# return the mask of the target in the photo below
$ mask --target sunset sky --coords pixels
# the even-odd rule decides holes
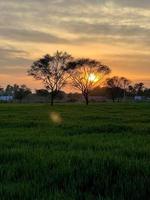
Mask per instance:
[[[143,81],[148,86],[150,86],[150,0],[0,0],[0,85],[4,86],[8,84],[16,83],[20,84],[24,83],[32,89],[42,87],[38,82],[27,76],[26,72],[29,68],[33,61],[47,53],[52,54],[57,50],[66,51],[76,57],[88,57],[97,59],[110,66],[112,70],[112,75],[118,75],[127,77],[135,82]]]

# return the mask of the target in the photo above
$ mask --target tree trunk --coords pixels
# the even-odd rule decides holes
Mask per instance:
[[[51,106],[55,105],[54,104],[54,92],[52,90],[51,95]]]
[[[126,101],[126,92],[124,88],[124,95],[123,100]]]
[[[90,104],[89,103],[89,100],[88,93],[84,94],[84,96],[86,105]]]
[[[114,104],[115,102],[115,96],[112,92],[111,97]]]

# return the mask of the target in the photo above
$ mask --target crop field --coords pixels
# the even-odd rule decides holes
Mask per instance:
[[[52,108],[50,105],[34,104],[0,104],[0,199],[3,200],[98,200],[150,200],[150,103],[101,103],[99,104],[92,104],[88,106],[71,104],[61,105],[56,105]]]

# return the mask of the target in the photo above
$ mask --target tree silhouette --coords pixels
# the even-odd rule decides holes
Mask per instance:
[[[107,82],[107,86],[111,89],[111,96],[114,103],[115,101],[115,100],[117,97],[119,102],[119,98],[123,96],[125,100],[126,95],[126,91],[129,86],[130,82],[130,80],[126,79],[128,78],[115,76],[111,78],[108,78],[106,82]]]
[[[50,91],[51,95],[51,105],[53,105],[53,102],[54,98],[58,91],[60,91],[62,87],[66,84],[66,79],[67,81],[68,76],[66,73],[66,67],[68,62],[72,60],[72,56],[65,52],[61,52],[57,51],[54,55],[46,55],[42,58],[33,63],[30,70],[28,71],[28,75],[34,76],[33,77],[37,80],[41,80],[43,83],[46,89]]]
[[[141,83],[136,83],[134,86],[135,95],[142,95],[145,88],[144,83],[140,82]]]
[[[4,90],[3,87],[0,86],[0,92],[1,94]]]
[[[67,70],[70,75],[72,84],[74,87],[81,91],[87,106],[89,103],[89,93],[92,89],[101,84],[104,77],[106,75],[110,73],[110,69],[108,66],[102,65],[99,61],[93,60],[86,58],[87,59],[81,58],[83,59],[77,59],[73,61],[68,63],[68,65]]]
[[[140,96],[144,95],[144,91],[147,90],[144,85],[145,84],[141,82],[139,83],[135,83],[134,85],[130,85],[128,86],[128,90],[131,96],[140,95]]]
[[[124,91],[123,97],[125,101],[126,98],[126,92],[131,82],[130,80],[124,77],[121,77],[120,80],[121,87]]]
[[[20,85],[15,84],[13,88],[14,88],[14,98],[20,101],[21,102],[23,101],[21,100],[27,96],[27,95],[31,94],[31,90],[25,85],[18,86]]]

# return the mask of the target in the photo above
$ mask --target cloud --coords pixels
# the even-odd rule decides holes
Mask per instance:
[[[20,0],[8,0],[7,1],[2,0],[0,3],[0,38],[11,41],[26,42],[38,43],[61,44],[74,44],[78,45],[80,43],[101,41],[104,37],[106,41],[110,41],[127,43],[130,41],[136,41],[145,45],[149,42],[150,27],[149,23],[150,17],[150,12],[148,8],[150,4],[149,0],[138,1],[136,0],[86,0],[69,0],[71,1],[63,0],[23,0],[20,4]],[[73,36],[74,34],[74,38],[69,37],[69,34]]]
[[[3,38],[10,40],[14,40],[24,42],[28,42],[45,43],[67,43],[67,40],[62,38],[60,38],[51,34],[42,32],[41,31],[33,30],[20,29],[10,28],[0,28],[0,37]]]
[[[18,0],[8,0],[4,4],[4,0],[1,1],[0,28],[0,36],[7,39],[13,40],[34,42],[47,43],[54,43],[59,44],[66,43],[70,43],[69,37],[65,38],[60,35],[70,33],[76,35],[76,38],[83,38],[82,34],[86,34],[93,38],[97,39],[99,37],[104,35],[107,37],[114,36],[114,40],[116,40],[116,36],[125,37],[125,43],[128,36],[133,37],[134,40],[135,36],[140,37],[144,35],[147,37],[149,35],[150,27],[149,23],[150,17],[150,11],[146,10],[147,11],[140,10],[137,8],[144,8],[140,6],[143,2],[135,0],[130,1],[128,0],[77,0],[79,1],[73,0],[68,1],[66,0],[32,0],[22,1],[22,3]],[[148,0],[144,0],[145,8],[150,4]],[[79,41],[77,40],[72,41],[74,44]]]
[[[148,0],[120,0],[122,1],[118,0],[114,0],[115,3],[120,5],[123,6],[137,8],[143,8],[147,9],[150,8],[150,1]]]
[[[69,23],[65,23],[62,25],[70,31],[74,33],[81,33],[89,35],[89,34],[94,35],[109,35],[107,36],[113,35],[114,37],[117,36],[133,36],[134,38],[135,34],[137,36],[143,35],[142,36],[146,34],[148,36],[150,33],[150,29],[143,28],[138,26],[134,26],[120,25],[105,23],[95,23],[93,24],[84,22],[77,23],[79,22],[67,22]]]
[[[29,54],[25,51],[16,49],[16,48],[11,47],[7,47],[3,48],[5,47],[0,47],[0,56],[1,54],[3,58],[8,57],[6,56],[10,57],[15,54],[20,54],[23,55],[21,54],[26,55]]]
[[[20,71],[26,66],[29,66],[33,61],[33,60],[28,58],[29,55],[28,52],[21,50],[16,49],[12,47],[5,47],[7,48],[0,47],[0,57],[1,55],[0,64],[0,69],[1,73],[6,72],[10,71],[9,72],[9,74],[12,70],[16,69]]]

